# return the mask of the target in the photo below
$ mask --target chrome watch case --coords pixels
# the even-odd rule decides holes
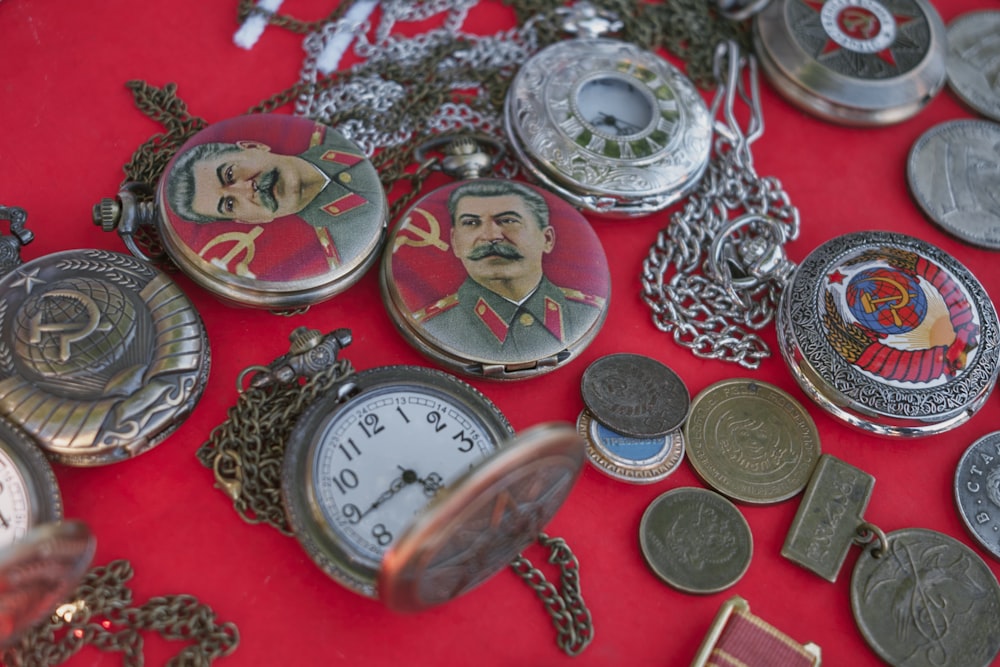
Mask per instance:
[[[941,89],[946,81],[946,28],[934,7],[925,0],[773,0],[754,17],[753,34],[755,49],[766,76],[782,96],[811,114],[835,123],[859,126],[879,126],[903,121],[918,113]]]
[[[95,208],[94,221],[108,231],[116,229],[134,255],[150,260],[135,239],[140,226],[153,225],[168,258],[201,287],[228,303],[282,312],[295,311],[330,298],[356,283],[378,257],[387,227],[388,203],[377,172],[362,150],[332,128],[305,118],[276,114],[254,114],[225,120],[201,130],[181,147],[165,169],[157,185],[154,204],[140,203],[146,192],[139,186],[124,187],[116,199],[104,199]]]
[[[283,500],[292,531],[316,564],[334,580],[357,593],[379,600],[398,611],[418,611],[461,595],[504,567],[535,538],[565,499],[583,464],[583,443],[568,426],[547,425],[527,432],[514,443],[509,423],[492,402],[469,385],[442,371],[410,366],[388,366],[365,371],[350,378],[340,388],[321,397],[300,417],[288,441],[282,477]]]
[[[580,37],[553,44],[527,60],[512,80],[505,102],[505,128],[512,150],[534,179],[585,211],[611,217],[641,216],[662,210],[690,192],[707,168],[712,138],[712,121],[707,107],[698,90],[677,68],[655,54],[626,42],[595,36],[602,30],[593,30],[594,14],[574,15],[570,9],[566,29],[580,33]]]
[[[95,466],[123,460],[147,451],[167,437],[187,417],[202,394],[211,364],[206,330],[197,311],[176,284],[165,274],[130,256],[97,249],[64,251],[43,256],[20,265],[11,261],[11,270],[0,278],[0,414],[27,433],[52,460],[72,466]]]
[[[777,317],[778,340],[784,360],[804,392],[830,414],[859,429],[882,436],[909,437],[937,434],[964,423],[982,407],[996,383],[1000,353],[1000,326],[995,309],[984,288],[968,270],[947,253],[919,239],[892,232],[858,232],[834,238],[812,251],[802,262],[783,293]]]

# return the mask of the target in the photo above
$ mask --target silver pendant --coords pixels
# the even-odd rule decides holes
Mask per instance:
[[[947,253],[919,239],[891,232],[859,232],[837,237],[819,246],[802,261],[783,294],[777,317],[779,343],[784,360],[805,393],[832,415],[863,431],[888,436],[912,437],[939,433],[964,423],[980,409],[992,390],[1000,368],[1000,323],[991,300],[977,278]]]
[[[944,24],[934,7],[925,0],[775,0],[754,17],[754,46],[766,76],[780,93],[795,105],[823,119],[842,124],[869,126],[900,122],[916,114],[940,91],[946,80],[946,38]]]
[[[516,156],[536,180],[585,211],[615,217],[640,216],[664,209],[691,191],[707,168],[712,135],[711,118],[698,90],[679,70],[659,56],[622,41],[598,37],[596,10],[587,3],[578,3],[566,12],[568,27],[582,36],[549,46],[526,61],[511,83],[504,107],[506,133]]]

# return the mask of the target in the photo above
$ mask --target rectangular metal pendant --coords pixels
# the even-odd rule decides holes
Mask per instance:
[[[823,454],[820,459],[807,487],[782,549],[782,556],[834,583],[863,520],[863,515],[871,496],[875,478],[867,473],[828,454]]]

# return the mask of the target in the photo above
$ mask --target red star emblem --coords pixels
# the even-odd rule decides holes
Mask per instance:
[[[847,36],[853,39],[865,41],[876,37],[881,31],[883,27],[878,17],[870,10],[861,6],[852,5],[843,7],[839,12],[836,18],[837,27]],[[894,68],[897,64],[890,45],[874,54],[888,64]],[[827,40],[822,51],[822,56],[838,51],[843,47],[831,38]],[[915,17],[893,14],[893,20],[898,28],[914,20]],[[806,5],[820,13],[826,0],[802,0]]]
[[[829,284],[842,284],[845,277],[838,269],[828,275],[827,280]]]

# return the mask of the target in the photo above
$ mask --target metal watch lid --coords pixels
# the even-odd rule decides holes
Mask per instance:
[[[207,127],[185,143],[167,167],[157,189],[160,235],[170,258],[198,284],[224,300],[243,305],[276,310],[295,309],[325,300],[353,285],[376,259],[387,227],[388,204],[377,171],[359,148],[330,127],[304,118],[272,114],[255,114],[230,119]]]
[[[513,78],[505,103],[505,127],[514,152],[533,177],[580,208],[598,214],[619,217],[645,215],[665,208],[693,190],[708,165],[713,126],[707,106],[695,86],[675,67],[657,55],[628,43],[608,38],[575,38],[551,45],[528,60]]]
[[[52,468],[40,449],[28,437],[23,431],[6,420],[0,418],[0,549],[5,549],[26,538],[31,530],[43,524],[59,521],[63,515],[61,496]]]
[[[378,581],[380,599],[396,611],[410,612],[419,611],[451,600],[469,591],[511,563],[521,551],[532,543],[566,500],[584,465],[584,440],[569,424],[549,423],[526,430],[450,486],[447,493],[438,495],[385,555]]]
[[[821,407],[851,425],[877,435],[909,437],[936,434],[966,422],[982,406],[996,382],[1000,352],[1000,324],[990,298],[976,278],[949,254],[919,239],[891,232],[858,232],[834,238],[815,249],[802,262],[784,292],[777,317],[779,343],[783,357],[802,389]]]
[[[443,186],[414,203],[391,233],[381,266],[380,282],[384,304],[397,328],[421,353],[450,370],[472,376],[499,379],[516,379],[543,374],[571,360],[594,339],[605,319],[611,290],[608,263],[599,239],[584,217],[560,198],[538,188],[507,180],[479,178]],[[457,225],[448,209],[454,206]]]
[[[916,114],[940,91],[946,80],[946,28],[934,7],[925,0],[775,0],[754,17],[754,44],[765,74],[780,93],[794,104],[825,120],[850,125],[875,126],[900,122]]]
[[[26,631],[52,614],[59,604],[66,601],[83,579],[96,551],[96,539],[84,523],[77,521],[44,524],[32,530],[26,538],[0,552],[0,646],[10,646]]]
[[[71,250],[41,257],[25,263],[0,279],[0,413],[26,431],[52,459],[69,465],[90,466],[116,462],[145,452],[167,437],[191,411],[203,392],[210,365],[208,341],[200,316],[178,286],[162,272],[130,256],[99,250]]]

